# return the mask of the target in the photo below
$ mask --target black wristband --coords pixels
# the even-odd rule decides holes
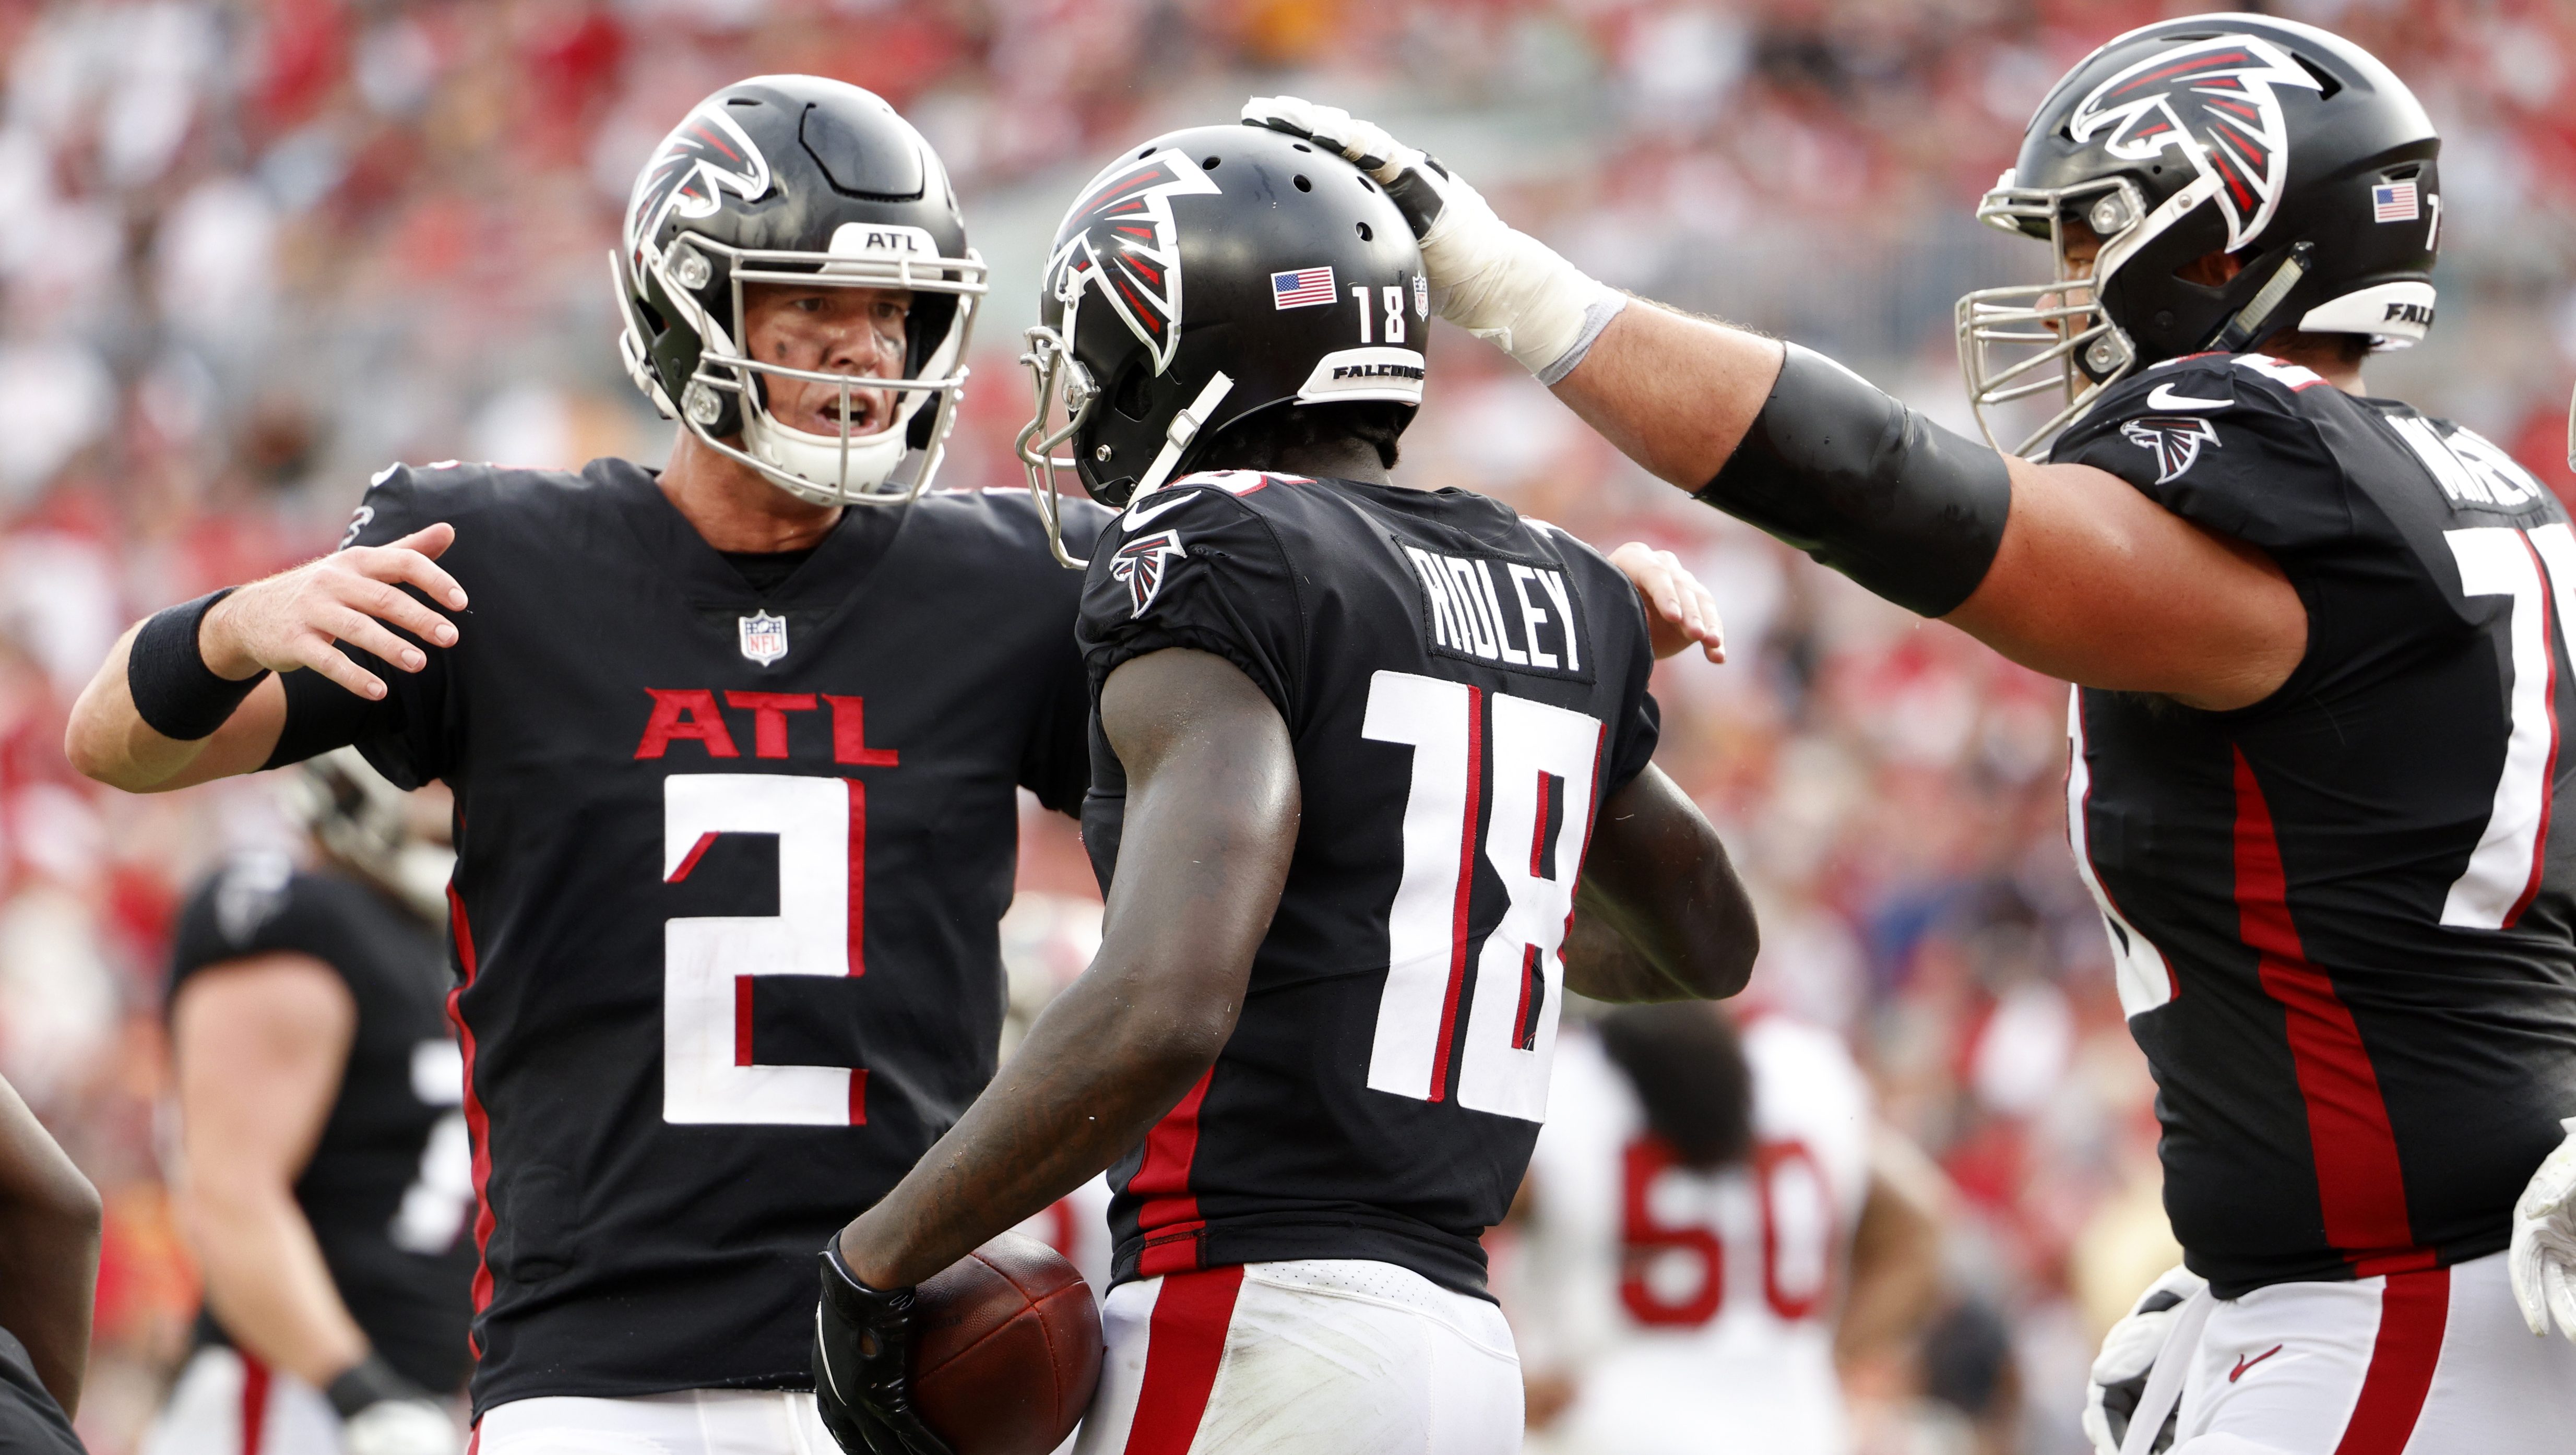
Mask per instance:
[[[337,1413],[344,1420],[375,1404],[389,1400],[433,1400],[437,1397],[393,1368],[376,1352],[370,1351],[362,1360],[331,1380],[323,1392]]]
[[[1696,498],[1773,534],[1888,600],[1928,617],[1944,616],[1974,592],[1994,559],[2009,511],[2011,480],[2000,453],[1941,428],[1829,359],[1791,343],[1767,402],[1735,452]]]
[[[138,716],[155,731],[172,740],[191,741],[207,738],[222,726],[267,673],[266,669],[238,682],[219,677],[205,664],[197,639],[204,614],[231,593],[231,587],[156,612],[138,631],[129,651],[128,688]]]

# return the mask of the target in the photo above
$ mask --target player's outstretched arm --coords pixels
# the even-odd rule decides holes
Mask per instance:
[[[267,762],[285,725],[286,698],[273,673],[309,668],[370,702],[386,696],[386,684],[339,649],[346,642],[408,673],[426,666],[425,654],[393,633],[395,627],[442,648],[458,640],[454,624],[400,588],[409,584],[452,611],[465,609],[466,593],[435,561],[454,540],[454,528],[441,522],[382,546],[343,549],[270,578],[166,609],[126,632],[74,706],[64,741],[67,758],[85,776],[132,792],[163,791],[257,770]]]
[[[843,1230],[838,1247],[852,1274],[877,1290],[914,1285],[1062,1197],[1131,1149],[1213,1064],[1235,1027],[1253,962],[1284,885],[1300,818],[1300,790],[1290,735],[1274,706],[1239,668],[1213,654],[1171,648],[1137,657],[1114,669],[1101,689],[1100,723],[1129,776],[1124,825],[1098,952],[1087,972],[1048,1008],[996,1080],[894,1190]]]
[[[1724,997],[1744,988],[1758,949],[1758,931],[1751,903],[1714,828],[1670,779],[1651,763],[1602,805],[1578,887],[1576,915],[1564,949],[1567,987],[1597,1000],[1628,1002]]]
[[[1373,172],[1414,228],[1439,314],[1508,351],[1605,437],[1658,477],[1805,550],[1881,595],[1924,615],[1945,618],[2021,664],[2098,688],[2161,693],[2207,709],[2250,705],[2283,683],[2306,650],[2305,610],[2286,578],[2260,553],[2184,522],[2112,475],[2083,465],[2032,465],[1942,431],[1839,366],[1798,347],[1624,297],[1501,220],[1475,190],[1431,158],[1337,109],[1283,97],[1252,99],[1245,121],[1308,137]]]
[[[25,1347],[38,1378],[67,1415],[77,1411],[86,1368],[103,1214],[98,1194],[7,1083],[0,1080],[0,1324]]]

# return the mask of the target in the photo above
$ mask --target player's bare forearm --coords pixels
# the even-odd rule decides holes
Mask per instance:
[[[1603,804],[1578,889],[1577,912],[1564,949],[1567,987],[1595,999],[1626,1002],[1724,997],[1743,989],[1758,950],[1759,934],[1752,905],[1713,826],[1661,770],[1650,764]]]
[[[1920,1329],[1936,1310],[1942,1288],[1941,1229],[1950,1199],[1949,1181],[1921,1150],[1900,1134],[1881,1126],[1872,1140],[1870,1180],[1852,1244],[1850,1290],[1835,1332],[1836,1358],[1846,1368],[1897,1346]]]
[[[878,1289],[916,1284],[1066,1194],[1132,1148],[1217,1060],[1240,1012],[1252,961],[1278,902],[1296,840],[1300,796],[1293,749],[1276,709],[1238,668],[1210,654],[1169,649],[1134,659],[1113,672],[1102,689],[1101,720],[1130,780],[1121,843],[1104,919],[1102,946],[1090,969],[1045,1012],[998,1079],[889,1195],[843,1230],[839,1247],[853,1274]]]
[[[77,1410],[86,1368],[103,1212],[97,1193],[7,1083],[0,1080],[0,1325],[24,1344],[38,1378],[68,1414]]]
[[[65,754],[75,770],[92,779],[129,792],[168,791],[260,769],[273,751],[285,721],[285,695],[275,678],[261,682],[212,736],[193,740],[171,739],[152,729],[137,712],[128,685],[128,661],[136,629],[129,629],[117,642],[100,669],[75,702],[65,733]]]
[[[1626,307],[1604,329],[1584,359],[1553,388],[1558,398],[1594,429],[1649,472],[1687,492],[1699,491],[1728,459],[1763,406],[1781,366],[1782,346],[1772,339],[1639,300]]]

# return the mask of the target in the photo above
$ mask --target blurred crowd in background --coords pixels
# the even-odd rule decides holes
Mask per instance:
[[[371,473],[397,458],[569,466],[605,453],[659,461],[670,438],[617,369],[606,258],[635,167],[696,98],[748,73],[810,71],[872,87],[914,119],[947,159],[997,284],[976,332],[975,383],[942,486],[1016,486],[1009,441],[1029,399],[1014,362],[1055,218],[1110,151],[1168,127],[1229,119],[1245,94],[1287,91],[1343,104],[1447,159],[1517,219],[1611,282],[1823,347],[1963,429],[1950,306],[1969,287],[2044,277],[2045,253],[1971,219],[2047,85],[2085,51],[2126,27],[2195,7],[2141,0],[529,0],[0,0],[0,1036],[0,1065],[106,1194],[108,1222],[86,1436],[101,1455],[129,1451],[183,1345],[195,1287],[155,1171],[163,1075],[158,995],[171,910],[220,854],[286,837],[270,786],[256,779],[138,800],[79,781],[60,755],[64,711],[120,630],[143,613],[328,549]],[[1891,1123],[1927,1148],[1959,1188],[1946,1311],[1926,1347],[1855,1377],[1865,1450],[2078,1452],[2075,1410],[2097,1333],[2172,1253],[2156,1204],[2150,1084],[2121,1024],[2100,926],[2063,846],[2064,688],[1887,605],[1639,474],[1482,345],[1441,329],[1403,475],[1492,493],[1605,546],[1636,537],[1679,551],[1721,600],[1732,660],[1665,666],[1663,763],[1716,818],[1763,903],[1766,948],[1753,995],[1847,1035]],[[2266,7],[2344,30],[2408,79],[2444,131],[2441,321],[2426,346],[2375,363],[2372,385],[2490,434],[2565,494],[2564,410],[2576,354],[2576,12],[2560,0],[2300,0]],[[1080,968],[1091,887],[1069,824],[1032,814],[1012,947],[1033,986]]]

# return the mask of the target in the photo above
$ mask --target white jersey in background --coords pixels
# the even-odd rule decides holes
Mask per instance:
[[[1867,1084],[1843,1045],[1831,1034],[1773,1014],[1747,1019],[1741,1037],[1751,1072],[1755,1152],[1750,1162],[1703,1174],[1677,1165],[1665,1144],[1650,1134],[1632,1084],[1588,1032],[1561,1039],[1548,1112],[1532,1165],[1534,1211],[1510,1306],[1529,1368],[1573,1377],[1579,1390],[1561,1417],[1530,1437],[1530,1448],[1596,1455],[1847,1455],[1850,1445],[1832,1347],[1853,1233],[1868,1186],[1872,1115]]]

